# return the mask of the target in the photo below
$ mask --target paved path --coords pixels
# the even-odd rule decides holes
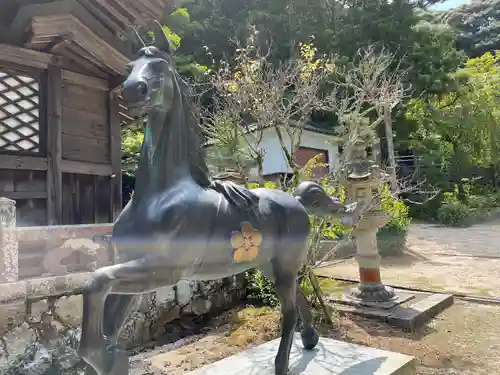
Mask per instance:
[[[383,281],[388,284],[459,293],[489,297],[500,297],[500,221],[481,224],[467,228],[452,228],[428,224],[411,224],[405,255],[382,258],[381,271]],[[319,270],[320,274],[348,279],[358,280],[359,276],[358,265],[354,258]]]
[[[439,245],[443,252],[450,250],[467,255],[494,256],[500,257],[500,221],[496,221],[480,224],[465,228],[453,228],[430,224],[411,224],[408,238],[409,242],[427,241],[434,242]]]

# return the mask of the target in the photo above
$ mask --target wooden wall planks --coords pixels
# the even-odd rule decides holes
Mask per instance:
[[[101,86],[95,88],[83,85],[74,78],[75,72],[72,80],[64,79],[62,93],[63,91],[62,107],[63,117],[62,140],[62,159],[96,163],[111,164],[110,149],[110,130],[108,120],[109,103],[108,92],[101,89]]]

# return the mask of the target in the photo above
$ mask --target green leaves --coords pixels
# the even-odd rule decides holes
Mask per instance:
[[[487,1],[473,1],[452,9],[442,14],[441,19],[452,27],[457,37],[457,47],[464,50],[469,57],[479,57],[485,53],[500,49],[500,40],[498,36],[500,33],[500,0],[489,0]]]
[[[131,128],[127,128],[122,131],[122,170],[130,174],[134,174],[137,167],[137,163],[139,158],[140,152],[141,147],[144,136],[143,132],[136,129]]]
[[[418,125],[417,130],[412,134],[411,141],[412,146],[420,154],[427,158],[429,162],[448,165],[460,175],[466,171],[472,166],[496,166],[500,165],[500,103],[500,77],[498,69],[499,56],[488,52],[478,58],[469,59],[466,63],[464,68],[457,72],[456,77],[460,77],[463,83],[459,89],[455,92],[444,95],[434,95],[410,101],[407,111],[407,117],[413,119]]]
[[[174,50],[176,50],[180,45],[181,37],[175,33],[167,26],[163,26],[162,28],[165,34],[171,43]]]

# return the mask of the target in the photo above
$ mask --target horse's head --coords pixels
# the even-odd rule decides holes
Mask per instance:
[[[132,34],[132,41],[133,47],[136,52],[136,59],[127,65],[128,72],[128,76],[122,86],[122,97],[126,105],[134,116],[141,116],[148,112],[153,111],[167,113],[170,109],[172,105],[174,94],[175,74],[172,66],[171,58],[172,48],[159,23],[155,22],[153,27],[154,39],[154,45],[147,46],[134,28]]]

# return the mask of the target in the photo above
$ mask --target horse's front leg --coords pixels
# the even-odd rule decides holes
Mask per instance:
[[[83,309],[81,339],[79,347],[79,354],[89,365],[95,369],[98,375],[108,375],[114,360],[114,353],[105,351],[108,343],[103,334],[103,314],[106,298],[111,292],[125,294],[138,294],[153,291],[156,287],[156,277],[159,266],[163,263],[152,260],[142,259],[121,264],[101,268],[93,273],[90,280],[86,283],[83,289]]]
[[[111,289],[112,279],[100,270],[92,274],[91,279],[84,285],[82,293],[83,303],[83,307],[81,333],[81,338],[78,351],[83,360],[96,370],[98,375],[105,375],[105,371],[103,363],[104,359],[105,341],[102,331],[102,322],[105,300]]]

